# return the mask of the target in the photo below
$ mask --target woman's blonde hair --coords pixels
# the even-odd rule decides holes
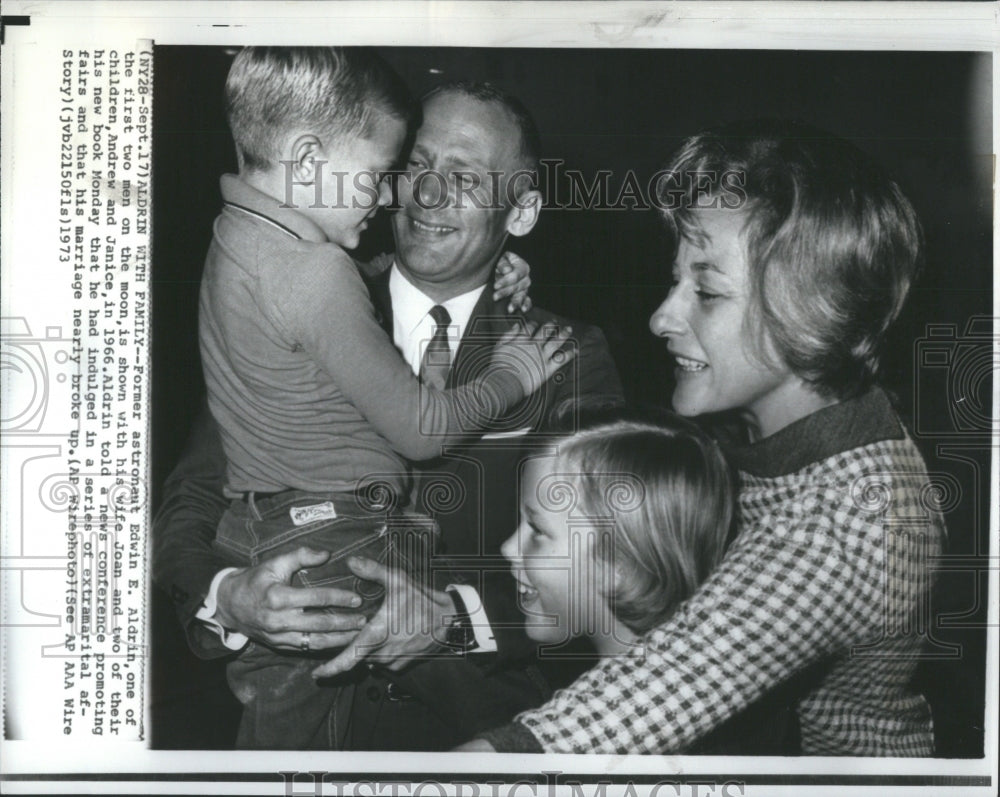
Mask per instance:
[[[764,330],[768,331],[783,362],[820,394],[845,399],[860,394],[873,383],[878,373],[880,350],[888,328],[898,316],[921,263],[922,233],[915,211],[898,185],[868,156],[848,142],[822,130],[788,120],[737,121],[696,135],[683,143],[664,173],[673,178],[660,203],[676,248],[682,238],[699,239],[698,208],[728,209],[746,215],[743,243],[749,269],[748,338],[760,344]]]
[[[577,432],[558,445],[558,470],[570,475],[576,486],[576,509],[593,518],[612,519],[614,533],[591,550],[598,559],[614,567],[613,589],[606,597],[615,616],[634,632],[641,634],[663,622],[698,587],[722,558],[734,520],[735,478],[718,445],[692,422],[666,413],[655,420],[622,419],[601,423]]]

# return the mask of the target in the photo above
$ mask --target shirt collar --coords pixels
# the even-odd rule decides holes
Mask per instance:
[[[393,316],[409,336],[425,318],[437,303],[415,286],[401,273],[394,261],[389,276],[389,290]],[[486,286],[485,284],[463,294],[453,297],[441,304],[448,310],[451,319],[450,326],[459,328],[458,337],[461,338],[477,303]]]
[[[290,207],[282,207],[278,200],[256,189],[234,174],[224,174],[220,179],[220,186],[223,199],[227,206],[239,213],[243,213],[257,218],[293,237],[317,243],[323,243],[329,241],[321,229],[308,218]]]
[[[793,423],[766,438],[751,444],[727,447],[727,453],[734,465],[743,471],[759,477],[771,478],[796,472],[813,463],[821,461],[837,454],[887,439],[900,439],[904,437],[903,429],[886,393],[878,388],[873,388],[860,396],[831,405]]]

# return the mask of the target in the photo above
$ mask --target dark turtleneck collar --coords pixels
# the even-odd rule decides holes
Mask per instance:
[[[836,454],[883,440],[904,438],[903,429],[887,395],[879,388],[873,388],[862,395],[821,409],[787,426],[768,437],[754,443],[727,447],[726,452],[733,464],[740,470],[759,477],[770,478],[793,473],[811,464],[828,458]]]

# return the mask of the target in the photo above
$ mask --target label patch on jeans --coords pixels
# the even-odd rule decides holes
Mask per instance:
[[[333,503],[328,501],[323,503],[304,507],[294,507],[289,510],[291,520],[295,526],[300,526],[322,520],[336,519],[337,515]]]

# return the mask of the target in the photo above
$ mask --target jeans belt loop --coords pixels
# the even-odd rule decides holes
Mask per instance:
[[[255,504],[255,496],[254,491],[248,491],[246,494],[246,500],[254,519],[260,521],[262,518]]]
[[[283,490],[272,492],[263,492],[250,490],[242,493],[241,498],[248,506],[253,515],[255,520],[262,520],[262,516],[256,506],[255,499],[268,499],[279,495],[288,490]]]

